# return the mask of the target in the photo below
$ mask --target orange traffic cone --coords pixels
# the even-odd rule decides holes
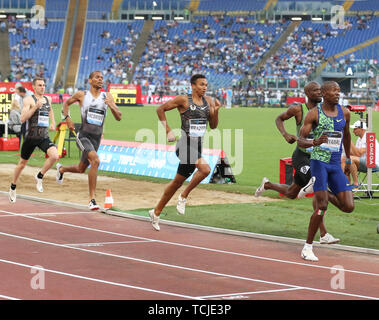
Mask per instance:
[[[111,193],[111,189],[107,189],[106,191],[106,195],[104,205],[104,209],[106,210],[110,209],[113,205],[113,198]]]

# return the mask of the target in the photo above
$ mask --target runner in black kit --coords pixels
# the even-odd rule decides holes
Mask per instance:
[[[150,210],[149,213],[154,229],[160,230],[159,223],[159,217],[163,209],[175,193],[182,185],[187,178],[197,169],[190,182],[178,197],[177,210],[179,214],[184,214],[186,201],[189,194],[199,183],[209,175],[210,171],[210,167],[204,158],[202,158],[202,142],[207,126],[208,121],[211,129],[215,129],[218,124],[218,112],[221,105],[219,101],[205,95],[207,88],[207,81],[204,75],[197,74],[191,77],[192,94],[186,95],[180,95],[162,105],[157,108],[158,117],[162,124],[166,130],[167,137],[169,142],[173,142],[177,139],[168,124],[164,113],[175,108],[179,111],[181,119],[181,137],[177,143],[176,148],[176,153],[180,161],[176,176],[167,186],[162,197],[154,209]]]
[[[316,82],[312,81],[303,88],[308,100],[307,103],[298,104],[298,103],[292,105],[284,112],[276,118],[276,125],[279,131],[287,142],[291,144],[297,141],[300,129],[303,123],[306,113],[317,105],[322,99],[320,85]],[[308,193],[312,193],[313,191],[312,187],[314,182],[310,172],[310,153],[304,148],[296,147],[292,155],[292,164],[295,171],[293,183],[291,185],[283,184],[273,184],[265,177],[263,178],[262,183],[256,191],[255,196],[260,197],[265,190],[274,190],[282,194],[291,199],[295,199],[299,194],[302,188],[308,184]],[[293,117],[295,117],[296,121],[296,126],[297,136],[291,135],[285,129],[283,122]],[[299,195],[301,197],[305,195],[304,193]]]
[[[25,137],[21,149],[21,154],[19,162],[14,171],[14,175],[9,192],[9,201],[12,203],[16,202],[16,183],[22,171],[25,167],[29,159],[36,147],[37,147],[47,154],[48,157],[39,173],[35,176],[36,182],[36,187],[39,192],[43,192],[42,180],[44,175],[59,158],[57,148],[51,141],[49,137],[49,129],[54,132],[55,128],[55,123],[54,114],[51,105],[51,97],[44,96],[45,90],[45,82],[43,78],[36,77],[32,82],[35,93],[34,95],[26,97],[23,102],[24,104],[21,115],[21,122],[26,122],[26,128]]]
[[[81,110],[82,123],[77,136],[77,144],[82,152],[80,163],[76,165],[68,166],[62,166],[59,162],[57,165],[57,175],[56,179],[59,185],[63,183],[63,176],[65,172],[82,173],[91,165],[88,175],[89,189],[89,200],[88,208],[91,210],[97,210],[99,207],[95,199],[95,195],[97,180],[97,172],[100,161],[97,153],[103,132],[103,128],[108,106],[117,121],[120,121],[122,115],[115,103],[113,97],[110,93],[101,92],[103,84],[103,76],[101,71],[93,71],[89,77],[90,91],[77,91],[74,95],[64,102],[63,109],[63,114],[70,131],[75,129],[74,124],[69,115],[69,106],[75,102],[79,102]]]

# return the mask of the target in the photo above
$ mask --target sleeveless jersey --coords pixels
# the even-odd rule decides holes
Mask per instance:
[[[107,106],[104,101],[106,97],[106,92],[101,92],[99,96],[95,99],[89,91],[85,91],[85,94],[83,104],[81,108],[81,112],[82,124],[80,130],[81,131],[97,136],[101,136],[103,129],[105,118],[106,116]]]
[[[26,122],[26,130],[25,137],[29,139],[40,139],[49,138],[49,115],[51,107],[48,98],[44,95],[45,103],[38,109],[34,113]],[[37,104],[37,99],[34,94],[32,97]]]
[[[318,125],[313,131],[315,140],[324,134],[328,135],[328,143],[324,143],[319,146],[314,147],[311,155],[311,159],[321,161],[327,163],[340,164],[341,160],[342,144],[345,124],[346,122],[344,116],[343,110],[339,104],[337,106],[338,113],[336,117],[330,117],[325,114],[320,103],[317,107],[318,111]]]
[[[202,105],[196,105],[193,101],[192,94],[188,94],[188,98],[190,106],[188,107],[186,111],[180,114],[181,120],[181,129],[185,132],[187,137],[202,138],[206,132],[207,124],[209,117],[210,112],[208,103],[204,97],[202,97],[203,103]]]

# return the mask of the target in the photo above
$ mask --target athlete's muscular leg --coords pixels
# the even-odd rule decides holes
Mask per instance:
[[[336,195],[335,195],[329,191],[328,192],[328,199],[331,203],[342,211],[348,213],[352,212],[354,209],[354,202],[353,195],[352,191],[347,191],[341,192]]]
[[[20,159],[14,171],[14,174],[12,183],[13,183],[15,186],[21,173],[23,169],[24,169],[28,162],[28,160],[26,160],[20,157]]]
[[[205,159],[201,158],[199,158],[196,162],[196,166],[197,170],[193,176],[190,182],[183,192],[182,191],[181,195],[183,198],[187,198],[190,192],[204,179],[210,174],[210,168],[208,164]]]
[[[323,213],[322,218],[319,229],[320,229],[320,235],[321,237],[325,236],[325,235],[327,232],[326,227],[324,223],[324,219],[325,213],[324,215]],[[316,209],[317,207],[317,203],[315,195],[313,198],[313,204],[312,202],[313,206],[314,212],[318,209]]]
[[[40,171],[43,175],[44,174],[52,167],[55,162],[59,160],[58,152],[56,147],[55,146],[51,146],[46,152],[48,156],[48,157]]]
[[[97,180],[97,175],[98,169],[100,162],[99,158],[96,152],[97,151],[90,151],[88,154],[88,160],[90,163],[91,167],[88,172],[89,192],[89,199],[95,199],[95,195]]]
[[[326,190],[321,190],[323,191],[318,191],[314,193],[315,200],[314,207],[314,211],[310,219],[307,238],[306,243],[311,244],[312,244],[316,233],[320,226],[323,220],[323,216],[326,210],[327,210],[328,202],[328,195]]]
[[[295,199],[301,189],[302,188],[298,185],[294,183],[290,184],[292,185],[280,184],[274,184],[270,182],[266,182],[264,186],[265,190],[274,190],[290,199]]]
[[[90,164],[86,163],[80,162],[79,164],[68,166],[64,166],[60,167],[60,168],[59,172],[63,174],[63,173],[67,172],[76,173],[84,173],[85,171],[89,165]]]
[[[177,173],[174,179],[167,185],[161,198],[159,202],[154,209],[154,211],[155,215],[159,216],[163,209],[175,193],[182,185],[187,178]]]

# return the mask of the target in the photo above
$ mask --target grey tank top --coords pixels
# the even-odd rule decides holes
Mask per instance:
[[[82,107],[81,108],[82,125],[79,131],[96,136],[101,136],[103,129],[104,124],[107,110],[107,106],[104,101],[106,97],[106,92],[101,92],[99,96],[95,99],[89,91],[85,91],[85,95]]]
[[[29,139],[42,139],[49,138],[49,115],[51,107],[48,98],[44,95],[45,103],[37,110],[34,113],[26,122],[26,130],[25,137]],[[37,99],[34,94],[32,97],[37,104]]]
[[[203,104],[201,105],[196,105],[193,101],[192,94],[188,94],[188,98],[190,106],[182,113],[180,114],[181,120],[181,129],[185,133],[187,137],[198,138],[202,138],[206,132],[207,124],[209,117],[209,106],[205,98],[202,96]]]

